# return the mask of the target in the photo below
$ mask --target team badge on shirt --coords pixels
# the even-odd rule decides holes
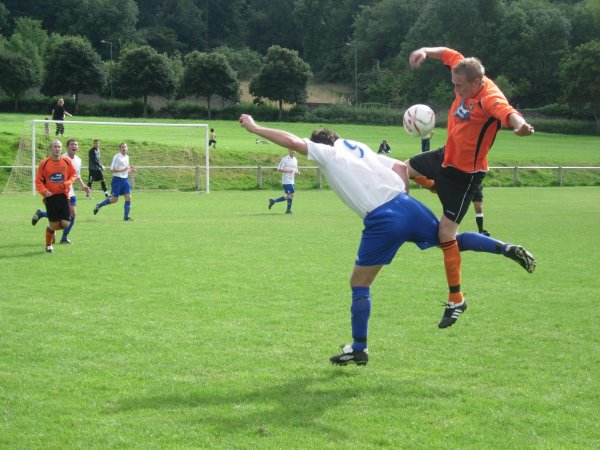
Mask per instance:
[[[458,108],[454,111],[453,115],[460,120],[470,120],[471,113],[470,112],[463,101],[462,100]]]

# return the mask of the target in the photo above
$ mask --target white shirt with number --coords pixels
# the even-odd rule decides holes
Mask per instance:
[[[279,162],[278,170],[293,170],[293,172],[282,172],[282,184],[294,184],[295,174],[298,167],[298,163],[296,158],[288,155],[281,159],[280,164]]]
[[[342,139],[335,141],[334,146],[314,143],[308,139],[304,139],[308,146],[308,159],[317,161],[330,186],[340,198],[346,204],[362,218],[375,209],[391,200],[400,194],[406,192],[405,184],[398,174],[390,170],[397,161],[384,155],[378,155],[365,144],[359,142]]]
[[[71,160],[76,171],[76,178],[81,178],[81,174],[82,162],[81,158],[76,155],[74,155],[72,159],[66,152],[63,156],[68,158],[71,159]],[[73,183],[70,188],[69,197],[73,197],[75,196],[74,183]]]
[[[129,156],[123,154],[119,152],[113,158],[111,165],[111,170],[122,170],[124,167],[127,168],[129,167]],[[114,177],[124,178],[128,178],[128,171],[122,171],[120,172],[113,172]]]

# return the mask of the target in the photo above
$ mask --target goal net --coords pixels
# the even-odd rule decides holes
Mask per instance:
[[[89,176],[88,167],[88,153],[96,139],[100,141],[101,163],[105,168],[104,175],[105,179],[109,184],[112,177],[110,170],[112,159],[119,150],[120,143],[126,142],[131,165],[138,169],[136,174],[130,174],[130,181],[133,190],[161,190],[209,192],[209,171],[208,124],[112,122],[77,121],[64,121],[64,136],[58,136],[65,152],[69,138],[79,142],[79,156],[82,160],[82,179],[86,184]],[[58,121],[46,120],[33,120],[25,123],[15,161],[3,191],[7,193],[32,191],[35,196],[35,173],[41,160],[49,155],[50,142],[55,138],[55,125]],[[95,182],[91,189],[100,189],[99,183]]]

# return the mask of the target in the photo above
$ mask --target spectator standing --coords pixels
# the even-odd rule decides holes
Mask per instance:
[[[65,115],[72,116],[64,107],[64,98],[59,98],[57,102],[52,111],[52,120],[60,121],[64,121]],[[64,136],[64,124],[60,123],[56,123],[56,130],[55,134],[56,136],[60,135]]]
[[[387,144],[387,140],[383,140],[379,147],[378,152],[378,154],[389,154],[391,153],[391,149],[388,143]]]

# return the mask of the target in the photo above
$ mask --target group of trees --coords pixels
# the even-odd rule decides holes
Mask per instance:
[[[306,97],[306,82],[313,74],[319,81],[357,83],[358,102],[407,105],[416,101],[445,106],[452,94],[448,74],[436,64],[429,63],[416,72],[407,67],[408,54],[417,47],[445,45],[482,60],[489,75],[497,81],[515,104],[525,108],[567,102],[578,109],[593,108],[598,114],[600,67],[600,4],[599,0],[422,0],[277,0],[0,0],[0,82],[3,90],[17,100],[28,87],[39,85],[43,93],[58,94],[100,93],[106,96],[146,98],[150,95],[192,95],[206,98],[210,108],[211,95],[236,101],[239,95],[239,80],[250,80],[251,94],[283,103],[303,102]]]

